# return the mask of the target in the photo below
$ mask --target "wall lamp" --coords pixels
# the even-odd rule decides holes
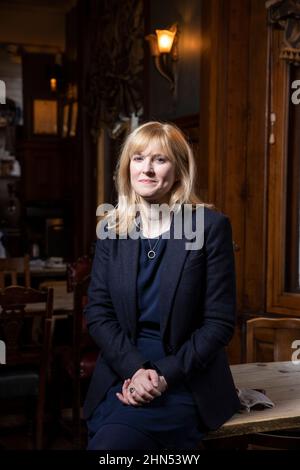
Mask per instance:
[[[171,91],[175,100],[177,97],[177,92],[178,70],[177,66],[178,56],[178,40],[179,32],[177,22],[168,29],[164,30],[156,30],[156,34],[148,34],[145,38],[149,43],[151,56],[153,57],[155,66],[158,71],[170,84]]]
[[[56,54],[55,57],[55,63],[50,67],[49,72],[49,76],[50,88],[51,92],[55,93],[59,91],[61,91],[62,85],[62,58],[61,54]]]

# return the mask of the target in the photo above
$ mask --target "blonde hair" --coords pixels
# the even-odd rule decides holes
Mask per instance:
[[[124,142],[116,168],[116,187],[118,194],[118,202],[115,208],[103,217],[108,220],[108,228],[115,230],[119,234],[128,233],[132,229],[136,216],[136,206],[141,203],[141,198],[134,190],[131,185],[129,168],[132,155],[139,153],[144,151],[150,143],[159,144],[165,154],[175,165],[175,171],[177,180],[172,187],[169,203],[171,209],[176,206],[189,203],[194,205],[203,203],[196,194],[194,188],[196,173],[196,169],[195,162],[192,150],[180,129],[173,124],[151,121],[140,126],[130,133]],[[204,204],[210,207],[212,205]]]

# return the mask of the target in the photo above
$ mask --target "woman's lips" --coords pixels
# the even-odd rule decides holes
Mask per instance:
[[[156,182],[153,180],[139,180],[139,182],[147,184],[154,183]]]

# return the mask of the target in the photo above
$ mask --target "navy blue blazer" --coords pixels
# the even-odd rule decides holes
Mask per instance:
[[[160,302],[162,315],[160,330],[166,356],[155,363],[170,387],[179,381],[185,381],[192,393],[202,421],[206,429],[216,429],[232,416],[240,407],[224,348],[232,337],[235,325],[236,305],[235,270],[231,226],[229,220],[225,215],[205,207],[204,212],[204,246],[197,250],[185,250],[186,238],[176,239],[171,236],[167,243],[163,268],[161,275]],[[141,367],[146,367],[147,359],[136,349],[137,321],[137,305],[136,286],[139,250],[139,240],[117,238],[97,241],[87,305],[85,312],[89,332],[101,350],[84,404],[84,415],[87,419],[105,395],[109,388],[119,381],[129,378]]]

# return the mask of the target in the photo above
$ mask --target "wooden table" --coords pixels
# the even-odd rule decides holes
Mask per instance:
[[[49,281],[51,282],[44,283],[44,287],[52,287],[54,291],[53,302],[53,317],[56,319],[62,318],[66,318],[68,315],[72,314],[74,305],[74,297],[73,292],[67,292],[66,281]],[[27,309],[31,311],[39,311],[42,305],[38,303],[36,304],[28,304]]]
[[[60,266],[50,267],[32,266],[31,264],[30,269],[31,287],[36,288],[34,289],[39,289],[41,282],[45,281],[66,280],[67,274],[67,270],[66,265]],[[20,283],[23,284],[23,282],[21,279]]]
[[[55,285],[54,282],[52,286],[54,290],[53,305],[53,315],[60,315],[64,314],[67,315],[73,313],[74,300],[74,296],[73,292],[67,292],[66,287],[66,283],[59,284]],[[50,288],[50,282],[49,285]]]
[[[48,267],[41,267],[31,266],[30,269],[30,273],[32,277],[60,277],[65,277],[66,275],[66,266],[62,266],[60,267],[58,266],[50,268]]]
[[[209,439],[234,436],[285,429],[300,428],[300,364],[296,365],[290,362],[254,363],[235,365],[231,366],[231,370],[234,378],[235,383],[238,388],[264,389],[267,396],[275,403],[275,408],[240,413],[236,414],[220,428],[216,431],[209,433],[207,437]]]
[[[74,303],[74,297],[73,292],[67,292],[67,286],[66,281],[49,281],[51,282],[44,283],[44,287],[52,287],[54,292],[53,301],[53,311],[51,332],[52,340],[55,332],[59,324],[56,322],[68,319],[73,313]],[[45,304],[36,303],[34,304],[27,304],[25,309],[31,312],[38,312],[45,309]],[[35,322],[36,335],[38,336],[39,334],[40,323],[38,317]]]

